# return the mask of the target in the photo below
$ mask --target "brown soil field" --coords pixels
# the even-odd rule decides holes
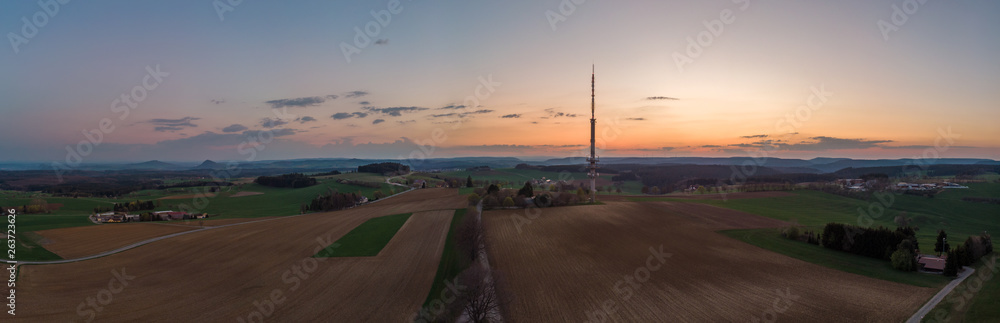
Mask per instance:
[[[231,195],[228,197],[238,197],[247,196],[260,195],[265,193],[259,192],[253,192],[247,191],[243,191]]]
[[[606,317],[608,322],[725,322],[740,321],[843,322],[847,321],[898,322],[906,319],[934,294],[936,290],[884,281],[822,267],[759,248],[714,232],[721,229],[779,227],[783,222],[750,214],[698,204],[670,202],[608,202],[604,205],[548,208],[526,215],[525,211],[488,211],[483,215],[492,266],[506,278],[505,288],[514,295],[507,306],[507,320],[513,322],[601,321]],[[671,256],[661,261],[654,257],[650,249],[660,249]]]
[[[18,284],[18,316],[29,321],[77,321],[96,316],[95,320],[118,322],[195,322],[239,321],[296,322],[350,322],[373,321],[401,322],[412,318],[427,295],[436,271],[452,211],[466,206],[465,198],[448,189],[426,189],[411,192],[377,203],[342,211],[311,214],[237,226],[201,231],[153,243],[110,256],[68,264],[23,266]],[[406,212],[415,212],[378,256],[372,257],[314,259],[312,255],[369,218]],[[128,286],[108,283],[123,273],[127,277]],[[101,312],[86,303],[88,298],[94,299]]]
[[[195,219],[175,221],[155,222],[161,224],[192,226],[198,227],[199,226],[206,226],[204,227],[224,225],[269,219],[276,217],[259,217],[257,218],[240,218],[214,219]]]
[[[193,229],[180,226],[165,226],[152,223],[116,223],[91,226],[65,228],[37,231],[36,233],[45,238],[47,242],[42,246],[65,259],[69,259],[92,255],[102,252],[112,250],[140,241],[160,236]]]
[[[176,195],[158,198],[159,200],[182,199],[191,199],[201,197],[213,197],[217,194],[213,193],[194,193],[196,194],[192,194]]]

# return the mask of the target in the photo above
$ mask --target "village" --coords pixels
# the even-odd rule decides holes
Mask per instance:
[[[95,223],[121,223],[147,221],[170,221],[196,219],[205,219],[209,215],[205,213],[191,213],[168,210],[162,211],[148,212],[140,214],[130,214],[127,212],[108,212],[89,215],[89,219]]]

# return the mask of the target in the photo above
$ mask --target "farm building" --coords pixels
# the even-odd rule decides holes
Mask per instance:
[[[943,272],[946,264],[947,255],[940,257],[922,255],[917,256],[918,261],[918,265],[920,269],[925,271],[932,272]]]

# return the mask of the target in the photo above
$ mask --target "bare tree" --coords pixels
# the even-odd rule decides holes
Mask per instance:
[[[489,269],[477,262],[471,266],[459,275],[459,280],[466,289],[462,294],[460,298],[462,308],[470,321],[475,323],[488,322],[497,322],[501,320],[501,312],[503,308],[503,301],[509,299],[508,293],[503,289],[501,280],[499,275],[495,273],[491,278],[491,273]]]
[[[458,229],[456,245],[460,252],[473,262],[477,259],[479,246],[483,243],[484,236],[482,228],[479,224],[478,218],[476,215],[476,210],[474,207],[470,207],[465,216]]]

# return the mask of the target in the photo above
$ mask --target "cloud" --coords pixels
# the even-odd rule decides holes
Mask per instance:
[[[401,116],[405,112],[413,112],[417,111],[428,110],[428,108],[417,107],[413,106],[409,107],[397,107],[379,108],[368,106],[361,108],[375,113],[387,114],[391,116]]]
[[[361,101],[357,103],[363,106],[371,105],[369,101]]]
[[[303,124],[307,122],[317,121],[318,120],[310,116],[304,116],[299,118],[298,118],[294,121],[298,121],[298,122]]]
[[[400,124],[414,123],[417,121],[415,120],[409,120],[405,121],[396,121]]]
[[[723,146],[717,145],[703,145],[699,147],[703,148],[720,148]]]
[[[501,118],[520,118],[521,116],[521,114],[509,114],[501,116]]]
[[[185,117],[178,119],[169,119],[157,118],[146,121],[148,123],[155,125],[154,130],[159,132],[168,131],[174,131],[181,130],[188,127],[198,127],[191,121],[200,120],[200,118],[194,117]]]
[[[354,98],[361,97],[365,96],[369,94],[369,92],[363,91],[352,91],[345,94],[346,99],[347,98]]]
[[[217,105],[220,104],[227,102],[223,99],[215,100],[217,99],[211,99],[210,102]]]
[[[379,39],[374,42],[375,45],[385,45],[389,43],[389,40],[387,39]]]
[[[643,121],[647,119],[640,117],[636,117],[638,118],[626,118],[626,120],[628,120]]]
[[[363,118],[368,116],[368,113],[360,112],[347,113],[345,112],[339,112],[341,113],[336,113],[330,117],[336,120],[338,120],[352,118],[356,117],[357,118]]]
[[[864,149],[879,146],[879,144],[893,142],[892,140],[873,140],[857,139],[839,138],[824,136],[810,137],[815,142],[808,142],[804,141],[794,144],[782,144],[778,146],[788,150],[808,151],[825,150],[852,149]]]
[[[651,97],[647,97],[646,100],[679,100],[678,98],[662,96],[649,96]]]
[[[242,131],[249,129],[247,127],[240,124],[234,124],[221,129],[225,133],[237,132]]]
[[[245,136],[258,138],[263,137],[268,135],[263,135],[265,133],[270,133],[269,135],[275,137],[279,137],[291,135],[297,133],[298,131],[294,129],[280,128],[279,129],[261,130],[254,130],[246,131],[242,134]]]
[[[459,114],[454,112],[453,113],[437,114],[433,114],[428,117],[435,118],[446,117],[455,116]]]
[[[374,121],[373,119],[372,125],[377,124],[385,122],[385,120],[383,119],[375,119]]]
[[[765,138],[769,136],[766,134],[760,134],[758,135],[752,135],[742,136],[739,138],[748,138],[746,139],[753,138]]]
[[[323,97],[301,97],[303,98],[285,99],[273,100],[269,101],[265,101],[265,103],[270,104],[272,108],[293,107],[301,107],[314,106],[326,101]]]
[[[289,122],[281,119],[273,118],[263,118],[259,123],[260,126],[266,128],[273,128],[287,124]]]
[[[562,112],[558,112],[553,108],[549,108],[544,110],[547,114],[548,112],[548,117],[543,117],[543,119],[551,118],[566,117],[576,117],[579,115],[575,114],[570,114]]]
[[[329,95],[325,96],[326,100],[327,99],[333,100],[339,98],[339,96],[334,94]]]
[[[448,106],[437,108],[437,110],[450,109],[463,109],[467,107],[464,105],[448,105]]]
[[[469,115],[476,114],[481,114],[490,113],[494,112],[494,110],[484,109],[480,109],[482,110],[478,110],[469,112],[460,113],[459,116],[460,117],[465,117]]]

